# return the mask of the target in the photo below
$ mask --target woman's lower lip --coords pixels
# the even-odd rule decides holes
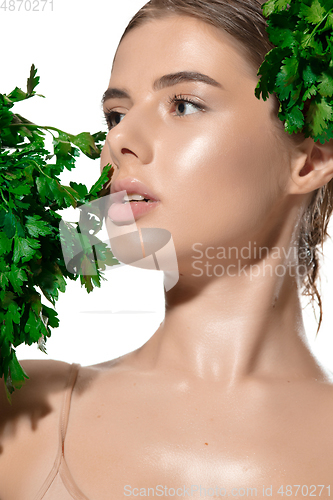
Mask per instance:
[[[138,201],[140,202],[117,203],[113,203],[110,207],[108,211],[108,215],[111,220],[115,222],[129,222],[135,219],[135,220],[148,213],[152,210],[159,205],[159,201],[150,202]]]

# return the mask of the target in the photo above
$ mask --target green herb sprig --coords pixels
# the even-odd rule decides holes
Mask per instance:
[[[269,40],[276,46],[267,55],[258,72],[261,76],[255,91],[256,97],[266,100],[269,94],[275,93],[280,103],[278,116],[284,123],[285,129],[289,134],[301,132],[307,137],[311,137],[322,144],[333,137],[333,0],[268,0],[262,7],[264,15],[267,19]]]
[[[62,185],[58,176],[65,169],[72,170],[81,151],[87,156],[94,159],[99,157],[107,133],[101,132],[91,135],[87,132],[72,135],[50,126],[39,126],[11,110],[15,103],[36,96],[44,97],[34,91],[39,82],[36,68],[32,64],[26,92],[17,87],[8,95],[0,94],[0,377],[4,377],[7,399],[11,402],[10,393],[21,387],[28,376],[16,358],[15,347],[23,343],[30,345],[36,342],[41,350],[46,353],[45,340],[51,336],[51,328],[59,327],[59,320],[54,309],[42,303],[40,291],[54,307],[60,292],[66,292],[66,278],[75,280],[80,276],[81,284],[89,292],[101,285],[102,271],[108,266],[119,264],[107,246],[95,237],[93,242],[98,243],[98,252],[85,249],[76,261],[78,269],[98,270],[95,274],[87,271],[74,273],[67,270],[64,259],[58,225],[63,218],[56,212],[70,206],[77,208],[109,193],[105,186],[109,179],[112,168],[110,164],[104,168],[102,174],[90,190],[82,183],[69,182],[69,186]],[[45,130],[53,135],[53,154],[44,148]],[[80,224],[69,225],[73,239],[80,237]]]

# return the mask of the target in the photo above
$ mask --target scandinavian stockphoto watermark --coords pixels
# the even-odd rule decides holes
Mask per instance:
[[[308,485],[294,484],[292,485],[280,485],[276,486],[270,485],[263,485],[260,487],[235,487],[227,488],[219,486],[209,487],[198,485],[171,487],[164,485],[157,485],[153,487],[133,487],[129,485],[124,486],[124,497],[188,497],[205,498],[209,497],[214,498],[251,498],[255,497],[264,498],[276,498],[276,494],[280,497],[292,497],[301,498],[314,496],[324,498],[330,497],[330,490],[331,486],[310,484]]]
[[[179,279],[179,273],[176,253],[171,233],[165,229],[157,228],[138,228],[129,202],[125,205],[121,202],[127,193],[126,190],[107,195],[77,208],[79,215],[78,223],[65,222],[62,218],[59,225],[59,230],[63,256],[67,270],[73,274],[97,276],[97,269],[105,271],[125,265],[129,265],[143,269],[164,271],[164,290],[168,291],[175,286]],[[111,213],[115,213],[121,209],[122,220],[117,222],[111,218]],[[115,257],[114,262],[107,264],[105,258],[107,249]]]
[[[249,277],[251,280],[259,276],[273,276],[282,277],[288,274],[293,277],[303,278],[307,273],[307,267],[304,262],[311,263],[313,259],[313,254],[310,249],[300,249],[296,246],[291,246],[287,249],[283,247],[258,247],[255,242],[248,241],[248,245],[241,247],[207,247],[203,249],[203,243],[196,243],[192,245],[193,255],[192,267],[194,271],[191,276],[198,277],[206,276],[211,277],[221,277],[226,276],[231,277],[242,276]]]
[[[53,0],[0,0],[0,12],[42,12],[53,11]]]
[[[186,497],[225,497],[230,496],[237,497],[241,496],[252,497],[256,497],[258,493],[257,488],[240,488],[234,487],[227,490],[226,488],[218,486],[210,487],[199,485],[192,485],[188,486],[184,485],[176,487],[172,487],[164,485],[157,485],[153,487],[146,487],[137,488],[127,484],[124,488],[124,496],[129,497]]]
[[[99,270],[106,271],[125,265],[129,265],[143,269],[164,271],[164,290],[168,291],[176,285],[179,279],[179,272],[176,252],[171,232],[161,228],[138,228],[131,207],[131,203],[123,204],[123,198],[128,193],[124,190],[116,193],[107,195],[77,208],[79,219],[76,224],[61,219],[59,226],[60,238],[65,265],[69,272],[76,274],[96,276]],[[287,249],[279,247],[258,247],[255,242],[250,242],[245,247],[203,247],[202,243],[193,244],[192,266],[193,270],[192,276],[227,277],[243,276],[253,278],[266,275],[284,277],[288,272],[290,276],[304,277],[307,273],[305,262],[309,264],[313,258],[311,251],[291,246]],[[105,260],[106,248],[115,259],[111,262]],[[118,214],[118,223],[116,218],[111,214]]]

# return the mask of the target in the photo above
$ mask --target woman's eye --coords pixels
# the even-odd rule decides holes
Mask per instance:
[[[169,97],[168,104],[174,106],[177,117],[183,117],[192,114],[205,110],[204,106],[196,102],[185,96],[179,95],[174,95],[173,97]],[[125,114],[120,112],[112,111],[104,112],[105,120],[109,130],[110,130],[120,123],[120,121],[124,118]]]
[[[179,95],[174,95],[173,97],[169,97],[168,101],[169,105],[174,105],[176,112],[177,116],[181,117],[198,112],[204,110],[204,106],[196,102],[185,96]],[[178,108],[178,113],[177,111]]]
[[[110,130],[120,123],[120,121],[124,118],[125,114],[113,111],[109,111],[104,113],[106,125],[107,125],[109,130]]]
[[[177,109],[178,107],[179,114],[177,113],[178,116],[186,116],[186,114],[192,114],[197,112],[198,110],[198,106],[194,103],[193,103],[186,101],[178,101],[180,102],[176,102],[175,108]],[[187,113],[185,112],[188,111]]]

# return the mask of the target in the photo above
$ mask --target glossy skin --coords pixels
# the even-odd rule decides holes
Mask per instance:
[[[262,487],[273,485],[272,499],[282,498],[277,492],[280,485],[330,485],[333,467],[331,422],[333,409],[332,375],[317,363],[306,342],[296,279],[289,273],[263,273],[263,262],[253,256],[244,263],[259,264],[255,276],[200,276],[192,266],[193,243],[202,242],[201,249],[223,247],[243,247],[255,242],[258,247],[279,247],[281,258],[267,257],[265,262],[273,267],[286,263],[283,257],[295,240],[298,219],[313,191],[333,177],[332,147],[316,145],[308,138],[296,148],[283,133],[283,126],[274,115],[275,100],[260,101],[255,98],[256,72],[248,63],[240,47],[227,35],[192,18],[173,17],[148,23],[128,34],[120,45],[116,56],[109,86],[126,89],[132,100],[111,99],[104,106],[126,116],[110,131],[101,157],[101,168],[110,161],[116,168],[113,180],[133,176],[148,185],[161,201],[160,206],[137,221],[138,228],[165,228],[171,232],[175,245],[181,275],[178,284],[166,294],[166,318],[151,339],[139,349],[119,359],[81,370],[74,393],[66,441],[66,460],[78,487],[91,499],[124,498],[124,486],[143,488],[165,485],[169,488],[196,485],[225,487],[230,495],[232,487],[257,487],[257,498],[262,498]],[[52,361],[53,384],[39,376],[47,370],[47,362],[26,361],[22,364],[31,377],[24,394],[15,397],[11,410],[2,401],[5,457],[29,456],[21,481],[25,488],[9,481],[11,466],[0,469],[0,482],[8,500],[31,499],[51,469],[57,447],[56,426],[63,389],[68,372],[68,364]],[[223,85],[224,90],[201,83],[188,82],[154,92],[151,85],[158,77],[179,71],[196,71],[208,75]],[[185,95],[203,104],[205,110],[168,104],[168,98],[175,94]],[[206,260],[211,264],[235,264],[237,260],[222,261],[217,258]],[[37,432],[32,430],[31,422],[37,422]],[[320,498],[329,498],[326,488]],[[44,450],[41,454],[32,453],[32,449]]]
[[[274,268],[284,263],[282,248],[287,252],[295,239],[295,228],[302,208],[318,184],[332,175],[332,160],[327,162],[326,170],[313,170],[305,176],[298,175],[305,165],[309,169],[312,140],[307,140],[297,150],[283,131],[283,124],[274,116],[275,104],[273,98],[265,102],[255,97],[256,73],[231,37],[195,19],[183,17],[174,17],[148,23],[128,34],[120,45],[115,60],[109,86],[127,90],[133,99],[108,99],[104,108],[121,114],[122,119],[108,134],[101,160],[102,168],[108,161],[115,165],[116,171],[112,180],[134,176],[148,185],[161,201],[159,207],[137,221],[137,227],[158,227],[170,230],[174,241],[181,275],[179,283],[167,293],[167,312],[165,320],[157,332],[136,356],[144,366],[175,367],[201,380],[217,382],[230,389],[244,377],[291,378],[320,377],[320,373],[304,342],[304,332],[295,278],[290,272],[279,278],[280,271],[264,274],[261,263],[252,256],[250,263],[260,265],[260,271],[252,269],[258,276],[234,275],[236,268],[230,268],[231,276],[201,274],[192,267],[193,257],[199,255],[191,247],[199,242],[201,251],[210,246],[209,257],[218,255],[218,248],[237,247],[239,254],[251,242],[252,246],[281,248],[281,258],[267,258],[265,262]],[[151,89],[156,78],[179,71],[200,71],[223,85],[223,90],[203,83],[186,82],[156,92]],[[189,96],[206,107],[204,112],[189,105],[185,116],[179,116],[179,108],[168,104],[168,97],[174,93]],[[234,258],[228,260],[206,258],[211,265],[236,263]],[[283,352],[283,362],[277,354]]]

